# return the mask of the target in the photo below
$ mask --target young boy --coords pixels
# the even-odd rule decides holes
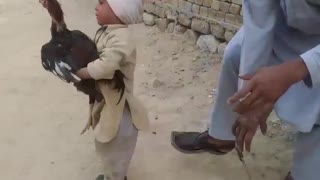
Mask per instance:
[[[85,68],[79,70],[76,74],[82,79],[88,79],[92,78],[96,80],[105,100],[102,104],[96,103],[90,107],[90,114],[89,123],[94,129],[96,137],[96,149],[103,162],[104,168],[104,174],[97,177],[98,180],[122,180],[126,179],[128,168],[136,145],[138,133],[138,129],[143,129],[147,127],[148,120],[146,111],[142,105],[133,94],[134,77],[134,73],[136,62],[136,49],[128,25],[141,22],[141,17],[143,9],[143,0],[99,0],[96,9],[96,14],[97,22],[101,27],[97,32],[94,40],[97,46],[98,51],[100,54],[100,58],[91,63]],[[120,94],[117,90],[100,80],[109,79],[111,80],[116,70],[120,70],[125,76],[124,82],[125,84],[125,92],[122,99],[117,106]]]

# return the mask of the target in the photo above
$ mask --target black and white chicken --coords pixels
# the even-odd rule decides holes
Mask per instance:
[[[64,15],[58,0],[38,0],[48,11],[52,18],[51,33],[51,40],[41,47],[41,59],[43,68],[52,73],[67,83],[73,83],[77,90],[89,95],[89,103],[91,104],[95,101],[101,102],[103,98],[102,94],[96,86],[96,81],[92,79],[82,80],[75,74],[78,70],[87,66],[91,62],[99,58],[99,54],[95,44],[86,34],[78,30],[68,30],[64,20]],[[111,85],[121,93],[119,101],[120,102],[124,93],[125,87],[123,79],[126,77],[119,70],[115,72],[113,79],[109,80],[100,80]]]

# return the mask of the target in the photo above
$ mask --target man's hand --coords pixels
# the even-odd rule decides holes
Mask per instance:
[[[242,114],[249,110],[251,107],[260,106],[265,103],[270,103],[274,104],[290,87],[290,86],[299,81],[304,79],[308,75],[308,71],[306,66],[302,60],[298,60],[275,66],[267,67],[258,70],[254,75],[248,75],[240,76],[240,78],[247,81],[244,87],[238,92],[233,95],[228,101],[231,104],[235,105],[234,111]]]
[[[266,132],[267,128],[266,121],[273,109],[275,103],[293,84],[303,79],[309,74],[306,66],[302,60],[298,60],[275,66],[263,68],[253,75],[248,75],[239,77],[247,81],[243,89],[236,93],[228,100],[230,104],[234,105],[234,111],[240,114],[239,119],[235,123],[232,129],[234,134],[237,138],[237,144],[241,152],[244,148],[250,152],[253,138],[259,126],[263,134]]]
[[[272,111],[274,105],[270,103],[267,103],[262,105],[248,111],[237,119],[232,128],[232,132],[236,137],[236,142],[238,146],[240,151],[243,152],[244,148],[249,152],[251,151],[251,146],[253,138],[254,137],[259,126],[263,134],[265,134],[267,130],[267,125],[266,123],[267,119]]]

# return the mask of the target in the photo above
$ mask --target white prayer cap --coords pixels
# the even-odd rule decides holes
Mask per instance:
[[[143,0],[107,0],[107,1],[117,17],[125,24],[135,24],[140,23],[142,22],[143,4]]]

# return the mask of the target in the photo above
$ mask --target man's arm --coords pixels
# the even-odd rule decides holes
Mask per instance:
[[[280,0],[244,0],[243,4],[244,34],[244,38],[242,46],[241,55],[240,71],[240,75],[251,74],[255,73],[258,69],[268,64],[270,60],[272,52],[276,22],[279,14],[280,6]]]

